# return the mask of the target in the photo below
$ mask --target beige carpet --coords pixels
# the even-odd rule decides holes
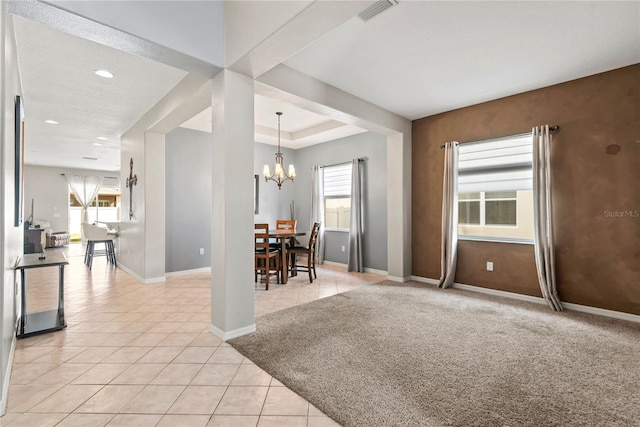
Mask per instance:
[[[344,426],[640,426],[640,324],[573,312],[553,313],[545,306],[484,295],[455,289],[443,290],[417,283],[399,284],[383,282],[257,318],[257,332],[229,341],[233,347]]]

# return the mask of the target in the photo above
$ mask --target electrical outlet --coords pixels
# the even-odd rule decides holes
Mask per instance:
[[[200,248],[199,251],[200,255],[204,255],[204,248]]]
[[[345,245],[342,245],[341,247],[341,251],[344,252],[345,252]]]
[[[487,261],[486,266],[487,271],[493,271],[493,262],[488,262]]]

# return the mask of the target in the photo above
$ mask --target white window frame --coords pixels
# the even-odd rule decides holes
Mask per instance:
[[[530,180],[530,184],[526,184],[527,178],[523,178],[528,167],[532,169],[531,163],[527,163],[527,153],[522,153],[522,148],[505,149],[500,148],[505,156],[496,157],[495,175],[491,166],[484,167],[470,156],[472,160],[468,160],[469,169],[460,168],[467,177],[471,176],[471,183],[468,177],[465,183],[467,190],[463,193],[479,193],[481,197],[472,199],[458,199],[458,203],[466,201],[472,202],[479,201],[480,224],[458,222],[459,225],[492,229],[516,228],[520,226],[518,215],[521,209],[517,191],[529,189],[526,185],[532,185],[532,174]],[[486,199],[486,192],[516,191],[516,224],[486,224],[486,201],[514,200],[514,198],[506,198]],[[533,239],[492,236],[483,236],[458,234],[459,240],[491,241],[532,244]],[[480,144],[485,144],[489,147],[502,141],[531,138],[531,134],[522,134],[505,137],[472,142],[460,145],[473,149]],[[500,158],[506,158],[513,155],[514,162],[512,170],[508,163],[500,162]],[[497,174],[507,172],[507,181],[497,178]],[[472,176],[477,169],[480,184],[476,184],[476,179]],[[486,178],[486,187],[483,186],[483,172]],[[461,162],[464,161],[464,154],[461,154]],[[514,188],[509,187],[512,180]],[[492,185],[498,185],[498,188],[493,188]],[[459,182],[461,175],[459,170]]]
[[[324,172],[323,176],[324,180],[323,184],[324,188],[324,202],[325,216],[326,214],[326,200],[332,199],[351,198],[351,182],[352,166],[351,162],[344,163],[327,166],[323,166]],[[332,188],[332,186],[327,184],[327,175],[330,176],[332,171],[346,174],[348,170],[348,180],[344,179],[336,186],[340,188]],[[349,232],[349,228],[327,227],[325,222],[324,231]]]

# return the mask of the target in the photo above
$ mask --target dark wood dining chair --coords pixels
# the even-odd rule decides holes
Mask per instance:
[[[320,225],[317,221],[313,226],[309,238],[308,246],[293,246],[287,249],[288,256],[290,257],[290,263],[292,272],[296,271],[307,271],[309,275],[309,279],[312,284],[313,280],[313,277],[317,278],[315,267],[315,255]],[[297,260],[297,255],[306,255],[307,259],[306,265],[304,264],[299,264]]]
[[[276,230],[286,230],[295,231],[297,224],[297,220],[290,220],[276,219]],[[281,248],[281,243],[277,241],[271,241],[270,246],[273,248]],[[290,238],[286,244],[287,248],[291,246],[295,243],[295,238]]]
[[[269,224],[254,224],[255,240],[254,278],[255,283],[258,281],[258,274],[265,277],[265,290],[269,290],[269,277],[275,274],[277,283],[280,283],[280,252],[275,248],[269,246]]]

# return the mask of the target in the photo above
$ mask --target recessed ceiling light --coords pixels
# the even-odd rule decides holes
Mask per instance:
[[[98,142],[96,142],[91,145],[98,146],[103,146],[103,144]]]
[[[106,141],[109,139],[107,138],[102,136],[98,136],[97,138],[96,136],[96,139],[104,141]]]
[[[101,77],[108,78],[113,78],[114,76],[115,75],[107,70],[94,70],[95,74]]]
[[[45,120],[45,123],[52,124],[58,124],[60,123],[54,120]]]

